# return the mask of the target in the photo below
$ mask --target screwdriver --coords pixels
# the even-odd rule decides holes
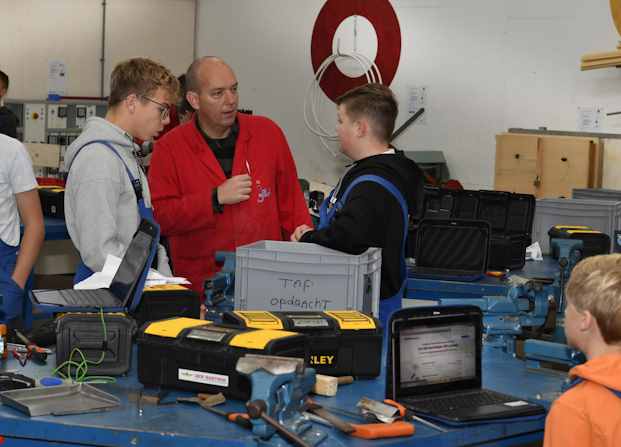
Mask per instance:
[[[252,424],[250,418],[247,413],[233,412],[227,412],[213,407],[207,404],[204,400],[198,397],[180,398],[177,398],[177,402],[186,403],[194,403],[199,405],[205,410],[225,418],[227,420],[247,429],[252,429]]]
[[[16,336],[25,344],[28,351],[30,357],[32,361],[38,364],[43,365],[47,363],[47,353],[45,349],[41,348],[35,344],[24,335],[18,330],[14,329]]]

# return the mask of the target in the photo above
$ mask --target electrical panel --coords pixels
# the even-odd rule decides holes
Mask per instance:
[[[46,108],[45,104],[31,103],[25,105],[24,109],[23,132],[23,142],[42,143],[46,142],[46,134]]]
[[[48,104],[47,107],[47,119],[48,117],[47,126],[48,129],[67,129],[67,118],[68,106],[64,105],[54,104]]]
[[[66,173],[64,158],[67,148],[80,134],[88,118],[95,116],[104,117],[107,111],[107,104],[103,101],[90,101],[86,104],[82,101],[64,100],[57,102],[6,100],[5,104],[18,118],[18,138],[26,143],[45,143],[49,145],[58,145],[60,149],[59,163],[57,167],[44,166],[35,166],[35,173],[37,177],[66,178]],[[42,144],[40,150],[45,152],[47,146]]]

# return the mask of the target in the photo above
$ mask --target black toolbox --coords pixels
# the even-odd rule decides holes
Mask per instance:
[[[64,218],[64,188],[57,186],[39,186],[38,191],[43,215],[47,217],[58,218]]]
[[[610,254],[610,236],[589,226],[559,225],[555,225],[547,232],[550,239],[550,246],[552,250],[551,254],[554,259],[559,259],[558,247],[553,247],[551,241],[554,238],[583,240],[582,258],[602,254]]]
[[[479,198],[478,219],[489,221],[492,233],[490,245],[489,268],[500,270],[509,269],[521,269],[525,263],[526,248],[531,244],[532,227],[536,203],[534,195],[494,191],[479,191]]]
[[[306,335],[283,331],[242,328],[238,326],[217,325],[205,320],[186,318],[173,318],[145,324],[140,330],[137,338],[138,354],[138,380],[143,384],[149,386],[168,387],[197,392],[216,393],[221,392],[228,397],[243,400],[249,399],[251,390],[250,379],[236,371],[237,360],[248,353],[304,358],[307,350],[307,339]]]
[[[416,265],[410,268],[411,276],[419,278],[429,278],[447,280],[474,281],[482,278],[485,274],[488,264],[490,237],[490,226],[487,221],[479,220],[453,219],[425,219],[420,222],[417,231],[417,240],[415,252],[415,259]]]
[[[532,226],[535,212],[536,200],[533,195],[487,190],[455,190],[433,187],[425,187],[423,200],[424,206],[423,219],[464,219],[488,221],[491,229],[488,268],[502,270],[509,269],[518,269],[524,267],[526,247],[531,244]],[[409,237],[408,256],[414,256],[412,242],[416,236],[420,223],[415,221],[411,226]]]
[[[137,323],[138,327],[142,327],[146,322],[160,320],[168,318],[177,317],[200,318],[200,300],[197,293],[181,285],[166,284],[164,285],[151,286],[145,288],[140,301],[137,307],[133,312],[133,316]]]
[[[258,311],[238,311],[226,312],[223,316],[224,322],[246,327],[292,331],[307,334],[309,346],[306,361],[307,365],[313,367],[318,373],[334,376],[343,376],[350,375],[362,378],[376,377],[381,373],[382,329],[377,319],[358,311],[346,310],[336,311],[282,311],[278,312]]]
[[[125,374],[130,369],[132,353],[132,338],[135,334],[137,327],[135,321],[125,313],[67,313],[59,315],[56,319],[56,363],[57,367],[70,360],[74,362],[71,366],[67,365],[61,369],[64,373],[71,372],[72,377],[76,371],[76,364],[82,361],[81,353],[88,362],[87,369],[88,375],[116,376]]]

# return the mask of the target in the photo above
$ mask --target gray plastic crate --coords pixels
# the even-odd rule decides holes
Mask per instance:
[[[252,244],[241,246],[236,249],[235,292],[235,310],[272,310],[277,311],[354,309],[377,316],[379,311],[379,301],[381,262],[381,248],[371,248],[359,255],[351,255],[314,244],[276,241],[259,241]]]
[[[597,200],[614,201],[616,202],[621,201],[621,190],[607,189],[600,188],[596,189],[588,188],[577,188],[572,190],[572,199],[584,199]]]
[[[608,235],[614,240],[614,230],[618,230],[621,223],[621,202],[580,199],[556,199],[546,198],[537,200],[533,228],[532,240],[540,242],[543,254],[550,254],[548,230],[555,225],[587,225]]]

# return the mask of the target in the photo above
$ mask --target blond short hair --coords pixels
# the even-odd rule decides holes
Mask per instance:
[[[139,98],[154,94],[157,89],[161,88],[165,90],[171,98],[172,103],[176,102],[179,90],[179,83],[176,77],[165,67],[157,62],[147,58],[134,58],[122,62],[116,65],[111,75],[110,84],[110,95],[108,99],[108,106],[113,107],[120,103],[131,94],[136,94]]]
[[[589,311],[594,317],[598,325],[604,341],[609,344],[621,343],[621,254],[612,254],[610,255],[601,255],[589,257],[578,263],[572,272],[566,288],[567,300],[580,311]]]

